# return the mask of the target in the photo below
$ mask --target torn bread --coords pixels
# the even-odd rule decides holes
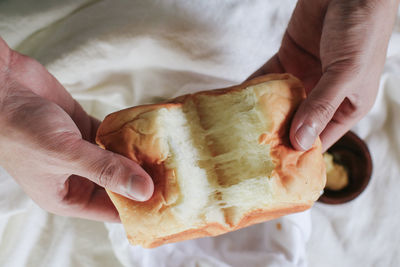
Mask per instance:
[[[320,141],[316,141],[312,148],[306,152],[293,150],[289,141],[289,129],[291,117],[299,104],[305,97],[305,91],[299,80],[288,74],[269,74],[230,88],[200,92],[179,97],[168,103],[139,106],[119,111],[107,116],[98,129],[96,140],[101,147],[121,154],[139,163],[152,177],[156,188],[151,199],[145,202],[138,202],[108,191],[111,198],[119,213],[129,239],[132,244],[150,248],[173,242],[207,236],[214,236],[285,215],[310,208],[318,198],[325,185],[326,176]]]

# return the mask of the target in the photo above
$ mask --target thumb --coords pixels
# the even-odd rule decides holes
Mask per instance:
[[[320,135],[332,118],[345,97],[342,89],[342,85],[334,75],[329,73],[325,73],[314,88],[307,97],[301,104],[297,110],[291,124],[290,133],[290,140],[294,148],[298,150],[306,150],[310,149],[319,135]]]
[[[71,148],[70,152],[73,162],[70,166],[71,170],[69,172],[86,178],[107,189],[131,199],[139,201],[146,201],[152,196],[154,189],[154,185],[151,178],[138,164],[131,160],[118,154],[104,150],[99,147],[84,140],[80,139]]]

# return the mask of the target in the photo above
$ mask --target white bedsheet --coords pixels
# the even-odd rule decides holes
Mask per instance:
[[[37,59],[49,69],[83,106],[91,114],[101,119],[110,112],[134,105],[154,102],[184,93],[231,85],[242,81],[270,57],[277,49],[295,3],[289,0],[279,1],[185,1],[181,0],[147,1],[32,1],[14,0],[0,2],[0,35],[14,48]],[[393,35],[377,101],[371,113],[353,129],[368,142],[374,161],[374,170],[372,182],[362,196],[350,203],[338,206],[318,204],[309,212],[292,215],[215,238],[206,238],[167,245],[151,250],[129,246],[123,232],[122,226],[61,217],[46,213],[29,200],[4,170],[0,169],[0,266],[308,266],[349,266],[400,266],[400,257],[397,252],[400,236],[397,226],[400,221],[399,195],[400,145],[400,92],[398,86],[400,82],[400,25],[398,22]]]

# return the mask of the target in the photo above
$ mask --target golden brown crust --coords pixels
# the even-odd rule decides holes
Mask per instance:
[[[225,94],[229,92],[239,91],[250,86],[270,81],[284,81],[289,83],[291,88],[295,89],[298,88],[303,88],[299,80],[293,76],[289,74],[285,73],[286,74],[270,74],[257,77],[251,80],[246,81],[238,85],[233,86],[225,88],[210,90],[204,91],[200,91],[193,94],[188,94],[180,96],[168,101],[168,103],[184,103],[187,99],[200,94],[217,95]],[[296,92],[292,92],[295,94],[304,95],[306,94],[301,91],[296,90]]]
[[[157,132],[157,125],[149,124],[152,120],[145,116],[149,116],[153,110],[160,108],[173,108],[180,107],[180,104],[161,104],[157,105],[146,105],[130,108],[108,115],[99,128],[96,137],[96,142],[103,148],[123,155],[139,163],[152,178],[154,185],[154,192],[151,198],[145,202],[138,202],[124,197],[118,194],[108,191],[107,192],[119,212],[121,220],[125,227],[126,232],[129,233],[137,230],[132,221],[140,225],[143,232],[155,232],[152,226],[161,224],[179,227],[179,223],[170,212],[167,207],[176,201],[179,195],[179,190],[174,170],[168,169],[162,164],[166,157],[168,151],[163,150],[160,144],[161,141]],[[147,240],[140,240],[140,236],[137,236],[135,242],[144,244]],[[130,211],[125,212],[128,206]],[[157,214],[163,214],[159,217]]]
[[[260,136],[259,142],[269,144],[271,147],[270,153],[275,165],[273,175],[277,180],[281,186],[278,188],[285,188],[287,194],[294,196],[298,195],[300,200],[302,193],[312,191],[315,201],[319,196],[322,184],[326,182],[322,178],[320,183],[310,180],[316,177],[324,177],[325,171],[323,162],[320,140],[317,140],[310,150],[306,151],[297,151],[292,148],[289,138],[289,132],[291,119],[297,107],[306,96],[304,88],[299,80],[288,74],[275,74],[261,77],[252,82],[255,84],[267,81],[272,81],[277,84],[271,85],[268,94],[264,94],[260,89],[259,96],[261,106],[266,117],[272,120],[270,134]],[[284,83],[280,82],[285,79]]]
[[[260,223],[280,217],[289,214],[306,210],[310,208],[311,204],[309,205],[292,205],[288,207],[280,207],[273,210],[266,211],[260,209],[247,214],[243,217],[237,226],[233,227],[224,227],[223,225],[216,223],[211,223],[200,228],[187,230],[179,233],[155,239],[144,247],[148,248],[152,248],[157,247],[164,244],[178,242],[197,238],[202,237],[211,236],[215,236],[223,234],[229,232],[238,230],[246,227],[252,225]],[[128,236],[128,239],[132,239],[131,242],[134,243],[135,241],[133,238]]]
[[[164,103],[165,104],[143,105],[125,109],[108,115],[98,129],[96,137],[96,142],[103,148],[117,152],[130,158],[140,164],[146,162],[150,164],[158,164],[163,161],[165,156],[158,148],[160,147],[157,138],[157,126],[153,124],[148,126],[149,118],[145,117],[150,114],[150,112],[159,108],[173,108],[180,107],[182,104]]]
[[[121,220],[125,227],[128,237],[132,244],[139,244],[149,248],[168,243],[206,236],[213,236],[232,231],[257,223],[309,208],[318,197],[325,183],[325,172],[319,139],[309,151],[296,151],[291,147],[288,132],[290,120],[296,108],[305,97],[305,91],[299,80],[288,74],[270,74],[247,81],[240,85],[227,88],[200,92],[194,94],[181,96],[163,104],[138,106],[120,111],[109,115],[100,126],[97,133],[96,142],[102,147],[126,156],[140,164],[150,175],[154,179],[155,191],[151,199],[143,203],[139,203],[125,198],[112,192],[108,192],[120,214]],[[141,124],[141,118],[149,122],[150,111],[162,108],[177,108],[190,99],[194,99],[200,95],[218,95],[240,90],[254,85],[262,112],[270,121],[269,134],[262,134],[259,138],[259,143],[270,145],[270,155],[275,165],[272,175],[275,179],[276,187],[275,197],[278,203],[280,199],[287,204],[253,211],[244,215],[236,225],[230,222],[225,226],[218,223],[210,223],[198,226],[194,229],[184,229],[167,207],[178,200],[179,190],[173,169],[167,169],[163,163],[169,149],[161,147],[156,125]],[[255,85],[269,81],[268,91]],[[128,234],[138,232],[138,224],[144,235],[136,234],[134,238]],[[165,232],[176,233],[171,235],[163,236]],[[161,229],[154,229],[153,225],[160,225]],[[148,238],[149,233],[153,238]]]

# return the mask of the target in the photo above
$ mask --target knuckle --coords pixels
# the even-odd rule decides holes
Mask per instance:
[[[61,185],[52,195],[51,201],[48,201],[41,206],[48,211],[55,214],[69,216],[84,209],[87,205],[90,198],[91,194],[83,194],[80,192],[89,192],[87,187],[83,185],[78,185],[75,181],[74,185],[71,185],[71,176],[62,187]]]
[[[2,100],[0,104],[1,118],[2,116],[3,121],[7,122],[10,124],[17,124],[22,122],[26,122],[34,120],[37,120],[42,122],[47,120],[53,113],[54,109],[53,105],[49,105],[45,100],[33,94],[29,91],[25,89],[20,88],[12,87],[7,94]]]
[[[100,170],[98,176],[98,181],[100,185],[106,188],[112,188],[116,183],[117,182],[115,178],[116,178],[121,171],[121,168],[114,156],[110,155],[107,159],[99,163],[100,164],[101,164]]]
[[[312,114],[312,120],[313,120],[320,125],[325,125],[333,116],[337,108],[333,105],[327,101],[316,101],[318,102],[313,102],[309,104],[308,108],[309,110],[309,114]]]
[[[333,61],[328,65],[324,66],[323,72],[334,77],[341,77],[350,78],[355,73],[359,72],[361,66],[358,59],[360,52],[359,47],[351,43],[352,44],[343,44],[343,49],[341,50],[337,59]]]
[[[363,97],[362,95],[354,93],[346,99],[349,103],[350,108],[349,109],[348,116],[355,118],[358,118],[363,116],[369,112],[369,111],[372,107],[374,105],[375,99],[374,97]]]
[[[333,1],[333,5],[338,7],[339,15],[346,20],[349,25],[354,24],[358,22],[363,18],[368,18],[366,17],[376,12],[376,8],[378,8],[386,2],[390,1],[378,0],[351,0],[349,1]],[[353,20],[351,19],[353,16]]]

